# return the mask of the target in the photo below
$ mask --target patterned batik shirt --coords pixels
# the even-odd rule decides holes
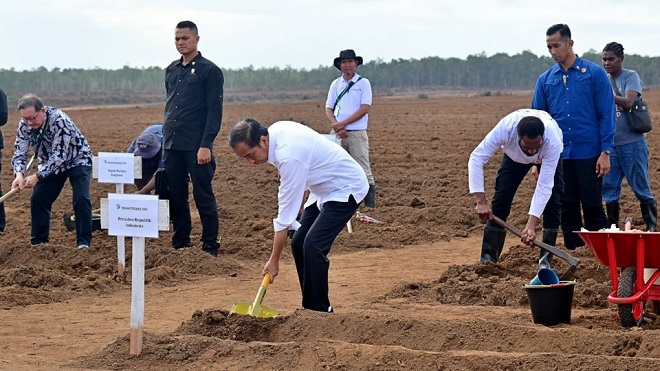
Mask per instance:
[[[67,114],[56,108],[45,106],[45,112],[46,118],[41,128],[34,130],[30,128],[24,120],[20,120],[16,136],[12,166],[15,173],[25,173],[26,169],[29,147],[34,150],[38,147],[38,155],[39,163],[37,173],[45,177],[51,174],[59,174],[77,166],[92,166],[92,152],[85,138]]]

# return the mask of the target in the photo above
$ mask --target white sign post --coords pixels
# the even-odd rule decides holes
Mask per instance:
[[[141,163],[141,157],[135,156],[131,153],[117,153],[99,152],[99,157],[93,157],[93,177],[98,179],[101,183],[116,183],[116,193],[124,194],[124,183],[129,184],[133,184],[135,179],[141,179],[142,174]],[[117,267],[118,276],[123,276],[125,269],[125,236],[117,236],[117,251],[118,269]]]
[[[144,313],[145,244],[145,237],[158,237],[158,231],[169,231],[169,205],[167,200],[159,200],[158,196],[146,195],[134,195],[124,194],[124,184],[131,184],[142,176],[141,157],[128,153],[114,153],[100,152],[98,157],[93,157],[93,177],[98,178],[100,182],[116,184],[116,192],[105,199],[101,198],[101,228],[108,229],[108,234],[117,236],[118,262],[118,275],[123,276],[125,269],[125,236],[132,236],[132,284],[130,350],[130,355],[140,355],[142,348]]]
[[[118,194],[109,194],[107,199],[101,199],[101,227],[107,229],[109,235],[132,236],[132,287],[130,333],[130,347],[129,351],[131,355],[140,355],[142,348],[144,313],[144,297],[145,259],[145,237],[158,238],[158,231],[169,230],[169,206],[167,200],[160,200],[154,195],[137,195],[117,193]]]

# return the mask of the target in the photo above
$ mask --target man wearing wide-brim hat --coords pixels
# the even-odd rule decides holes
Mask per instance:
[[[330,122],[332,131],[341,139],[341,146],[355,159],[365,172],[369,185],[369,191],[363,202],[368,207],[375,208],[375,181],[371,170],[369,156],[369,142],[367,132],[369,119],[368,114],[372,104],[372,90],[369,80],[358,75],[356,71],[358,66],[363,64],[363,58],[357,55],[353,49],[347,49],[341,51],[333,63],[335,67],[341,71],[342,75],[333,81],[328,92],[325,109],[326,115]]]

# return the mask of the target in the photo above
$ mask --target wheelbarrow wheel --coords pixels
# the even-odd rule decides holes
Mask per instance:
[[[620,322],[622,327],[627,328],[639,326],[643,323],[643,312],[645,304],[642,300],[640,302],[629,304],[618,304],[618,313]],[[617,297],[621,298],[633,296],[634,285],[636,277],[636,267],[626,267],[621,271],[617,293]]]

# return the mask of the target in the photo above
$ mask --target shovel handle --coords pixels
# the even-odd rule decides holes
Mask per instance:
[[[20,188],[14,188],[9,191],[0,197],[0,204],[2,203],[14,194],[20,190]],[[27,175],[31,170],[31,169],[36,157],[36,154],[34,154],[29,161],[26,166],[25,174]]]
[[[572,266],[576,266],[579,264],[580,260],[557,248],[540,241],[534,239],[533,245],[550,252],[568,262]],[[505,222],[496,216],[492,214],[492,219],[498,224],[511,232],[518,237],[522,237],[522,232],[516,228],[509,224]]]
[[[6,193],[1,197],[0,198],[0,203],[2,203],[7,199],[13,195],[15,193],[19,191],[19,188],[14,188],[12,189]]]
[[[264,276],[262,283],[262,286],[266,288],[267,288],[271,280],[271,277],[269,273],[267,272]]]
[[[4,202],[7,199],[20,190],[20,188],[12,188],[11,190],[0,197],[0,204]],[[32,169],[32,164],[34,164],[34,160],[37,156],[36,152],[35,154],[32,155],[32,156],[25,167],[25,175],[27,175]]]

